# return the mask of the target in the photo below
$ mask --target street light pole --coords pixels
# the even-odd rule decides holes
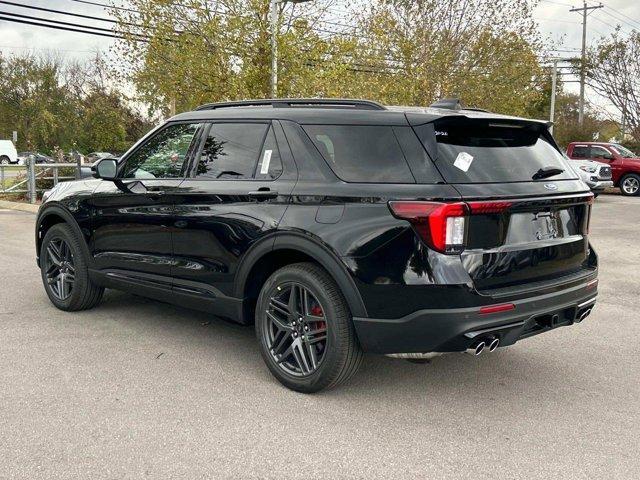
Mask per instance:
[[[278,4],[291,3],[304,3],[314,0],[270,0],[270,16],[271,38],[271,87],[271,98],[277,98],[278,94],[278,47],[277,43],[278,27]]]
[[[277,57],[278,53],[277,44],[277,39],[278,17],[277,8],[278,0],[271,0],[270,5],[271,40],[271,98],[277,98],[278,66],[278,61]]]

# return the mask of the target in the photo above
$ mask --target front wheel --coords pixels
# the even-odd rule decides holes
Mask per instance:
[[[640,176],[636,174],[626,174],[622,179],[620,183],[620,188],[623,195],[630,196],[637,196],[640,192]]]
[[[87,259],[80,244],[81,240],[69,225],[62,223],[51,227],[44,236],[40,253],[41,274],[45,290],[50,300],[57,308],[67,311],[75,311],[89,309],[96,305],[102,297],[104,289],[92,283],[88,274]]]
[[[333,387],[349,379],[357,370],[362,361],[363,354],[356,337],[348,306],[338,287],[325,270],[312,263],[300,263],[284,267],[271,275],[262,288],[257,302],[255,321],[256,332],[263,358],[272,374],[284,385],[293,390],[310,393]]]

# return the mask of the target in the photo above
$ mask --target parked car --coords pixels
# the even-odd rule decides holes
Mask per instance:
[[[606,189],[614,186],[612,178],[611,168],[607,165],[598,162],[587,160],[571,160],[569,163],[574,170],[589,187],[596,197]]]
[[[104,158],[94,166],[95,179],[64,183],[47,193],[36,220],[36,253],[46,294],[57,308],[69,311],[88,309],[98,304],[105,288],[114,288],[201,310],[245,324],[254,324],[262,356],[271,373],[286,387],[307,393],[341,384],[355,373],[365,351],[421,361],[446,352],[470,352],[476,355],[585,319],[594,307],[597,293],[597,257],[587,238],[593,195],[571,168],[543,122],[463,109],[388,107],[370,101],[298,99],[210,104],[174,117],[142,138],[119,161]]]
[[[17,154],[21,164],[26,164],[27,159],[32,156],[35,158],[35,163],[39,164],[50,163],[55,163],[54,159],[46,155],[35,152],[21,152]]]
[[[18,164],[18,158],[16,148],[11,140],[0,140],[0,163],[5,165],[10,164]]]
[[[635,154],[621,145],[614,143],[592,142],[573,142],[568,145],[567,152],[568,157],[575,160],[591,160],[607,164],[612,169],[612,179],[615,186],[620,188],[623,195],[632,196],[636,196],[640,194],[640,158]]]
[[[86,157],[86,162],[89,163],[94,163],[99,160],[106,158],[114,157],[115,156],[111,153],[107,152],[91,152],[93,153],[89,153]]]

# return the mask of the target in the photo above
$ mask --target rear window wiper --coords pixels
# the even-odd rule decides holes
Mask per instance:
[[[532,177],[533,180],[537,180],[547,178],[563,173],[565,170],[557,167],[545,167],[538,170]]]

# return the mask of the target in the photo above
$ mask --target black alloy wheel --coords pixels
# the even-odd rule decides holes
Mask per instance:
[[[67,311],[77,311],[91,308],[100,302],[104,292],[104,288],[93,283],[89,277],[88,264],[88,255],[82,245],[84,241],[76,230],[66,223],[60,223],[52,226],[44,235],[40,251],[40,259],[41,275],[45,290],[50,300],[57,308]]]
[[[315,296],[302,284],[295,282],[286,282],[276,287],[276,291],[270,298],[266,312],[267,320],[267,328],[263,329],[264,340],[274,360],[286,372],[294,376],[308,376],[317,370],[324,359],[327,348],[327,327],[322,306]]]
[[[288,388],[299,392],[310,393],[333,387],[348,380],[357,370],[362,361],[363,354],[356,336],[348,304],[333,278],[319,265],[312,263],[298,263],[285,266],[275,272],[265,281],[257,300],[255,316],[255,326],[262,356],[272,375]]]
[[[71,296],[75,282],[75,270],[73,254],[69,246],[63,238],[55,238],[50,241],[46,248],[43,261],[45,270],[46,280],[52,293],[58,300],[63,301],[67,300]]]

